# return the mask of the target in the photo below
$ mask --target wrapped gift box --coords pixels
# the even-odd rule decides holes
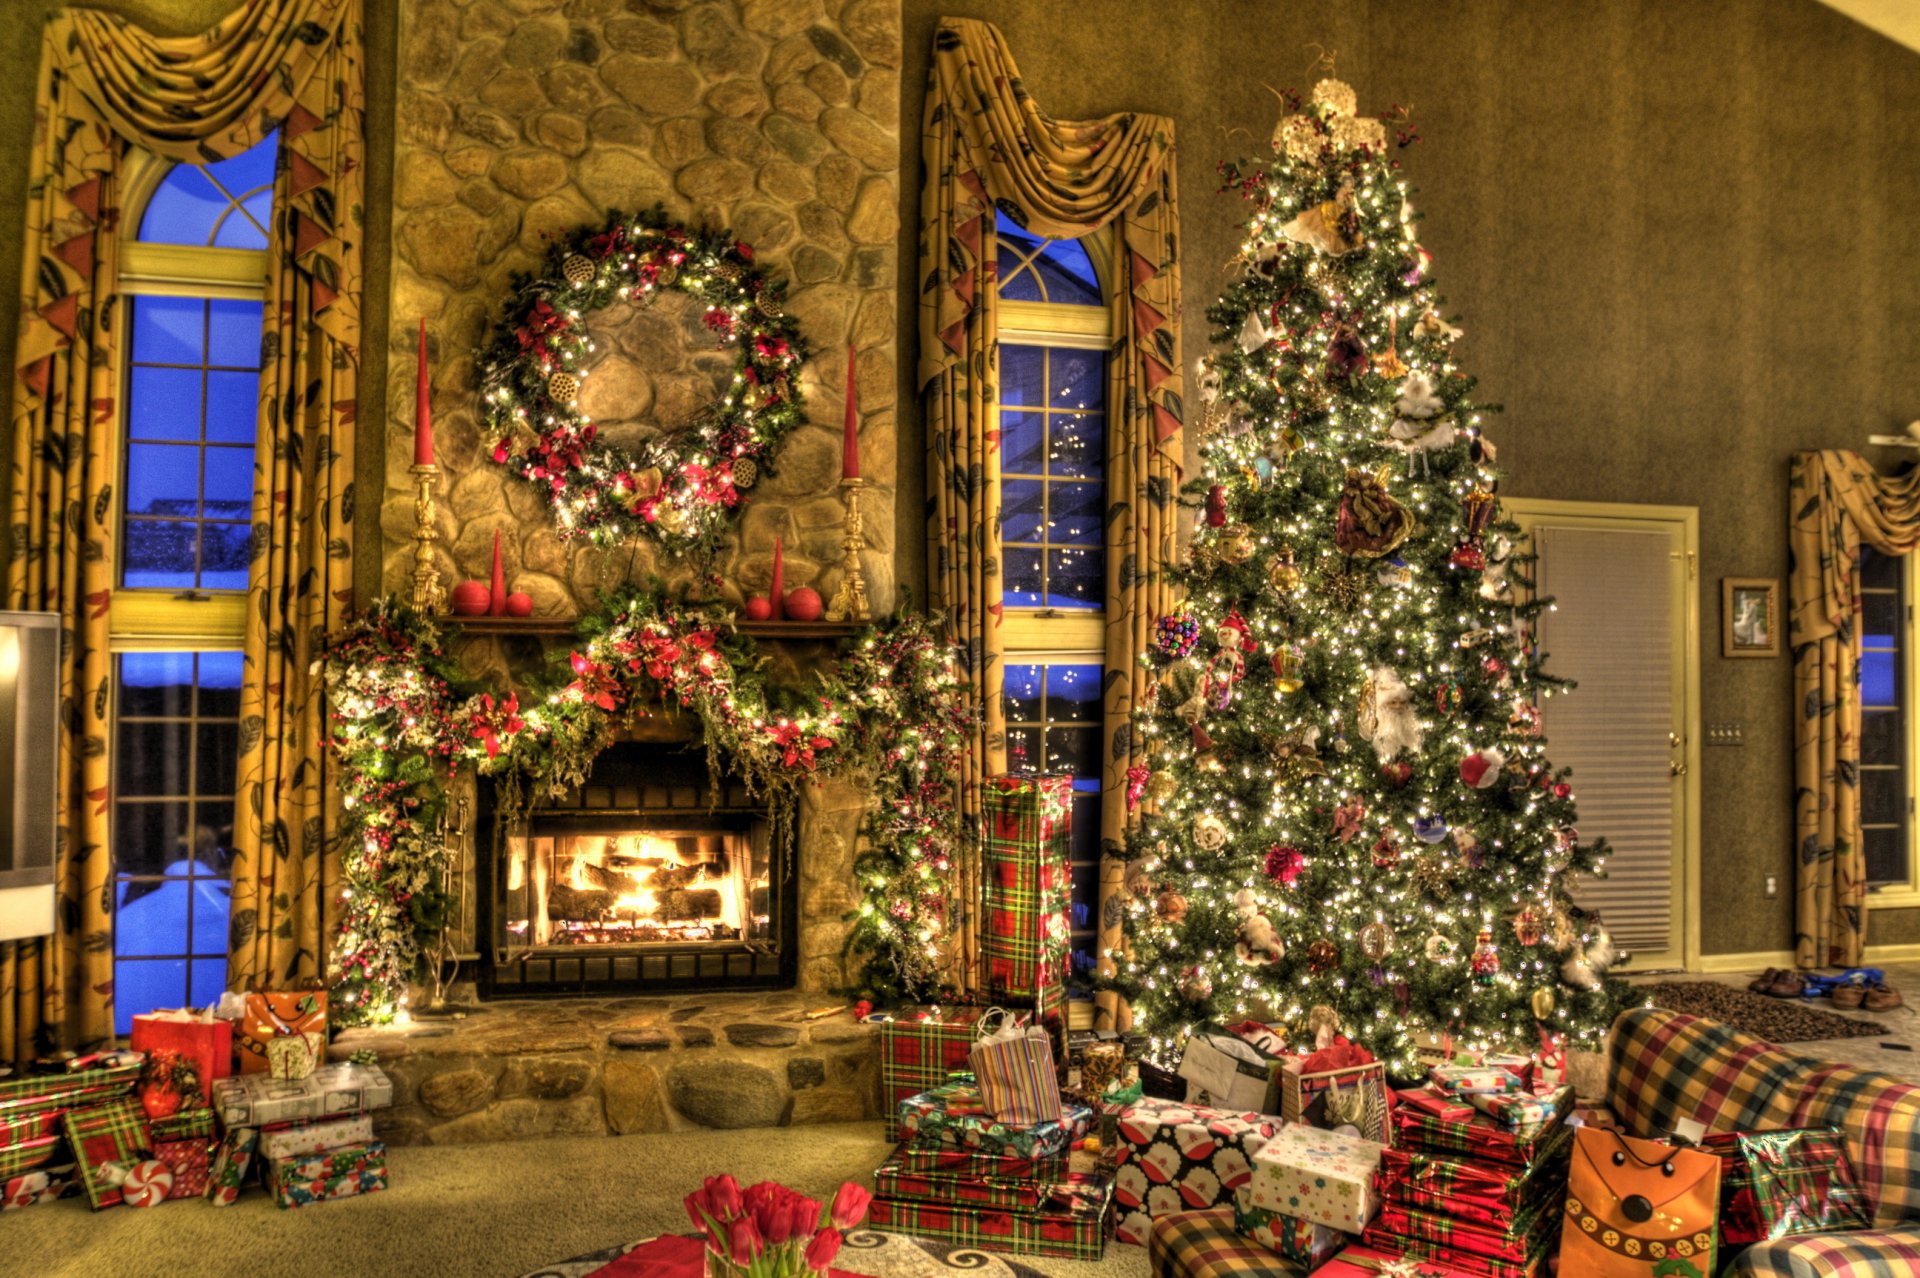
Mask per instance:
[[[0,1116],[0,1150],[26,1142],[57,1134],[60,1128],[60,1119],[65,1110],[52,1109],[28,1113],[23,1112],[9,1117]]]
[[[133,1016],[130,1045],[140,1051],[172,1050],[192,1063],[200,1076],[203,1103],[211,1103],[213,1082],[233,1074],[233,1021],[213,1018],[208,1012],[182,1009]]]
[[[142,1072],[143,1058],[135,1058],[126,1063],[56,1075],[32,1075],[0,1080],[0,1119],[11,1121],[113,1100],[128,1095]]]
[[[1467,1222],[1440,1211],[1424,1209],[1389,1201],[1383,1203],[1369,1228],[1377,1236],[1387,1235],[1416,1243],[1431,1243],[1457,1251],[1506,1261],[1523,1262],[1540,1250],[1559,1222],[1560,1212],[1549,1205],[1534,1205],[1506,1226],[1487,1226]]]
[[[1382,1149],[1381,1144],[1338,1132],[1291,1124],[1281,1129],[1254,1155],[1252,1173],[1247,1185],[1249,1205],[1357,1234],[1364,1228],[1376,1205],[1375,1177]]]
[[[1544,1242],[1524,1260],[1510,1260],[1488,1256],[1430,1241],[1407,1238],[1382,1229],[1377,1221],[1363,1233],[1360,1241],[1363,1247],[1390,1254],[1421,1257],[1446,1274],[1472,1275],[1478,1278],[1541,1278],[1548,1273],[1550,1260],[1554,1253],[1559,1230],[1550,1230]],[[1568,1273],[1565,1278],[1576,1278]]]
[[[345,1146],[366,1143],[375,1139],[371,1114],[361,1113],[337,1118],[299,1122],[285,1127],[274,1127],[260,1132],[259,1151],[261,1157],[272,1160],[325,1151]]]
[[[257,1149],[259,1133],[255,1128],[228,1128],[220,1144],[209,1175],[207,1198],[216,1206],[230,1206],[236,1200],[243,1185]]]
[[[250,992],[246,994],[234,1044],[238,1057],[240,1074],[266,1073],[269,1069],[267,1046],[272,1039],[285,1035],[317,1033],[324,1047],[328,1026],[328,994],[323,988],[292,991]]]
[[[1044,1015],[1062,1010],[1069,941],[1068,884],[1073,790],[1071,776],[1017,775],[989,779],[981,796],[986,833],[983,854],[985,920],[980,941],[990,995],[996,1000],[1008,998],[1032,1005]],[[1067,1057],[1063,1030],[1055,1054],[1062,1063]]]
[[[1830,1128],[1787,1129],[1768,1133],[1709,1133],[1700,1146],[1721,1159],[1720,1222],[1722,1246],[1729,1250],[1769,1239],[1805,1233],[1870,1228],[1871,1213],[1853,1173],[1842,1129]],[[1755,1148],[1788,1151],[1788,1157],[1772,1157],[1765,1169],[1754,1165]]]
[[[1378,1278],[1387,1273],[1406,1278],[1483,1278],[1479,1270],[1460,1268],[1429,1257],[1419,1248],[1403,1251],[1396,1247],[1379,1248],[1369,1244],[1349,1247],[1313,1273],[1312,1278]]]
[[[1441,1118],[1418,1104],[1402,1103],[1394,1105],[1392,1117],[1397,1143],[1428,1153],[1461,1154],[1477,1160],[1498,1162],[1524,1168],[1531,1167],[1564,1124],[1564,1113],[1537,1131],[1524,1136],[1476,1111],[1468,1118]]]
[[[1069,1157],[1062,1155],[1039,1157],[980,1153],[970,1150],[933,1145],[902,1143],[896,1149],[887,1164],[905,1172],[1025,1180],[1062,1180],[1071,1169]]]
[[[1473,1094],[1490,1094],[1501,1095],[1523,1091],[1522,1079],[1515,1073],[1498,1066],[1441,1065],[1434,1068],[1431,1075],[1432,1084],[1440,1090],[1454,1095]]]
[[[150,1125],[153,1156],[171,1170],[173,1179],[168,1198],[200,1197],[206,1192],[210,1179],[211,1152],[214,1142],[215,1127],[212,1112],[202,1107],[154,1121]]]
[[[1382,1199],[1443,1212],[1463,1221],[1504,1228],[1524,1213],[1545,1203],[1556,1208],[1564,1196],[1573,1129],[1562,1125],[1542,1148],[1533,1166],[1525,1167],[1431,1154],[1411,1149],[1384,1149],[1378,1182]]]
[[[384,1142],[374,1141],[321,1153],[301,1155],[270,1161],[265,1164],[267,1188],[281,1208],[291,1208],[384,1190],[388,1184]]]
[[[1154,1218],[1202,1208],[1232,1207],[1235,1191],[1249,1182],[1255,1156],[1280,1128],[1279,1120],[1255,1113],[1225,1111],[1155,1099],[1143,1099],[1121,1111],[1116,1123],[1118,1165],[1113,1190],[1118,1216],[1117,1235],[1121,1240],[1145,1246]]]
[[[1235,1195],[1234,1223],[1238,1233],[1309,1269],[1325,1263],[1351,1240],[1348,1235],[1323,1225],[1259,1208],[1251,1204],[1249,1190],[1243,1186]]]
[[[55,1201],[78,1192],[79,1188],[76,1165],[69,1163],[43,1167],[15,1176],[0,1178],[0,1211],[13,1210]]]
[[[1469,1104],[1521,1140],[1530,1140],[1548,1128],[1560,1122],[1571,1110],[1574,1090],[1569,1086],[1562,1086],[1540,1094],[1520,1092],[1499,1095],[1475,1094],[1464,1097]]]
[[[1028,1211],[1050,1203],[1061,1204],[1086,1195],[1094,1187],[1104,1195],[1111,1177],[1068,1172],[1063,1160],[1052,1160],[1050,1165],[1058,1167],[1058,1174],[1038,1177],[971,1174],[964,1171],[924,1171],[908,1168],[896,1154],[874,1172],[874,1194],[901,1201],[933,1202],[953,1205],[970,1204]]]
[[[9,1178],[46,1166],[64,1152],[66,1143],[62,1135],[52,1134],[21,1141],[0,1148],[0,1178]]]
[[[971,1007],[945,1007],[936,1009],[929,1020],[901,1019],[880,1024],[880,1073],[887,1139],[899,1140],[898,1114],[902,1102],[946,1084],[955,1073],[969,1072],[969,1055],[977,1034],[977,1022],[986,1009]]]
[[[72,1147],[91,1208],[98,1210],[119,1204],[123,1199],[119,1183],[107,1170],[110,1163],[124,1170],[145,1159],[152,1146],[145,1111],[131,1099],[122,1099],[82,1109],[69,1110],[62,1120],[67,1140]]]
[[[868,1207],[867,1228],[928,1237],[983,1251],[1050,1256],[1092,1261],[1101,1260],[1110,1230],[1112,1185],[1098,1178],[1068,1203],[1052,1201],[1040,1208],[1017,1210],[966,1205],[955,1206],[875,1197]]]
[[[271,1123],[344,1114],[385,1107],[392,1103],[392,1083],[377,1066],[342,1063],[325,1066],[300,1081],[275,1080],[264,1073],[245,1073],[217,1081],[214,1091],[214,1109],[226,1127],[257,1127]]]
[[[1071,1144],[1089,1134],[1093,1112],[1082,1104],[1065,1107],[1060,1121],[1027,1125],[1002,1124],[985,1107],[974,1083],[958,1080],[901,1102],[898,1122],[903,1139],[919,1143],[1026,1158],[1040,1158],[1062,1155]]]

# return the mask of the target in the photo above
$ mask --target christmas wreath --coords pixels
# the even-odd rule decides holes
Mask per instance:
[[[479,360],[481,398],[492,458],[541,492],[551,506],[560,538],[586,536],[605,547],[646,535],[675,553],[709,547],[718,540],[733,507],[765,472],[781,439],[804,418],[796,374],[807,352],[795,322],[782,308],[784,284],[755,268],[752,248],[727,236],[676,226],[658,210],[613,215],[602,229],[583,228],[551,246],[540,274],[516,277],[512,300]],[[650,302],[666,290],[677,291],[704,305],[703,324],[738,359],[734,374],[721,396],[684,428],[655,436],[631,451],[599,440],[596,426],[578,407],[592,344],[588,317],[610,304]]]

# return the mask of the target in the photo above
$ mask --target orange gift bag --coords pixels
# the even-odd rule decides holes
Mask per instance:
[[[1560,1245],[1559,1273],[1570,1278],[1711,1278],[1716,1269],[1717,1220],[1721,1159],[1702,1150],[1628,1137],[1614,1131],[1585,1125],[1576,1131]]]

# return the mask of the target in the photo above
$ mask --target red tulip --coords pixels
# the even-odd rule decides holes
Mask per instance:
[[[820,1205],[812,1199],[800,1197],[788,1205],[788,1223],[789,1237],[800,1238],[809,1236],[822,1222],[820,1216]]]
[[[743,1206],[742,1194],[739,1184],[731,1174],[724,1174],[708,1183],[708,1191],[716,1217],[724,1221],[729,1221],[741,1214]]]
[[[696,1228],[705,1229],[709,1207],[705,1189],[688,1194],[683,1201],[691,1222]]]
[[[834,1197],[831,1215],[834,1226],[841,1230],[851,1229],[865,1218],[871,1197],[870,1192],[856,1183],[845,1182]]]
[[[826,1228],[817,1233],[804,1251],[804,1258],[806,1263],[812,1270],[823,1271],[832,1263],[840,1248],[842,1240],[840,1232],[833,1228]]]
[[[735,1264],[743,1266],[750,1264],[758,1255],[764,1243],[757,1226],[751,1218],[742,1216],[732,1220],[729,1226],[729,1235],[732,1259]]]

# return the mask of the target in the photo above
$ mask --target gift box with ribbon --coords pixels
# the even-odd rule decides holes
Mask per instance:
[[[1309,1269],[1322,1265],[1351,1241],[1347,1234],[1323,1225],[1253,1206],[1248,1188],[1243,1186],[1235,1195],[1234,1222],[1238,1233]]]
[[[285,1081],[297,1081],[311,1075],[325,1059],[326,1035],[320,1032],[303,1031],[278,1036],[268,1041],[266,1046],[269,1078]]]
[[[1471,1094],[1463,1097],[1472,1107],[1521,1140],[1530,1140],[1561,1121],[1571,1110],[1574,1090],[1569,1086],[1562,1086],[1540,1094],[1518,1092],[1503,1094]]]
[[[1097,1176],[1086,1183],[1085,1191],[1065,1201],[1053,1199],[1035,1208],[1017,1209],[932,1203],[875,1197],[868,1207],[867,1227],[878,1231],[910,1234],[983,1251],[1048,1256],[1093,1261],[1102,1259],[1111,1224],[1111,1185]]]
[[[899,1140],[898,1114],[902,1102],[946,1084],[956,1072],[967,1072],[979,1022],[988,1008],[947,1006],[924,1012],[902,1013],[897,1019],[880,1023],[880,1071],[887,1140]]]
[[[281,1208],[294,1208],[320,1202],[375,1192],[387,1188],[388,1180],[384,1142],[374,1141],[334,1150],[273,1160],[266,1163],[266,1185]]]
[[[1073,793],[1071,776],[1015,775],[992,778],[983,788],[982,801],[986,835],[982,851],[985,919],[981,940],[988,992],[997,1001],[1008,998],[1031,1003],[1045,1017],[1062,1009],[1069,943],[1068,884]],[[1065,1060],[1064,1030],[1057,1055]]]
[[[302,1121],[285,1127],[277,1127],[261,1132],[259,1140],[259,1153],[262,1158],[272,1160],[321,1152],[345,1146],[366,1143],[375,1139],[371,1114],[361,1113],[330,1119]]]
[[[1255,1155],[1282,1128],[1278,1119],[1257,1113],[1228,1111],[1144,1097],[1120,1112],[1116,1124],[1114,1199],[1117,1213],[1117,1238],[1146,1246],[1154,1219],[1190,1210],[1232,1206],[1235,1192],[1250,1181]]]
[[[1021,1180],[1062,1180],[1071,1168],[1070,1158],[1066,1154],[1037,1157],[985,1153],[945,1146],[904,1143],[896,1148],[887,1163],[904,1172]]]
[[[1364,1234],[1362,1239],[1395,1246],[1432,1244],[1453,1252],[1523,1264],[1546,1248],[1559,1222],[1559,1206],[1553,1203],[1535,1204],[1505,1226],[1488,1226],[1462,1220],[1444,1212],[1414,1207],[1391,1201],[1383,1202]]]
[[[0,1178],[6,1178],[44,1167],[60,1158],[67,1151],[64,1137],[55,1133],[16,1142],[0,1149]]]
[[[142,1052],[171,1051],[192,1064],[200,1080],[202,1104],[210,1103],[214,1081],[234,1073],[233,1022],[213,1017],[210,1012],[191,1009],[176,1009],[133,1016],[130,1041],[133,1048]]]
[[[392,1083],[377,1066],[352,1063],[338,1063],[325,1066],[298,1081],[276,1080],[264,1073],[244,1073],[218,1081],[214,1089],[214,1110],[226,1127],[257,1127],[272,1123],[345,1114],[386,1107],[392,1103]]]
[[[27,1075],[10,1079],[0,1079],[0,1122],[34,1121],[49,1113],[57,1115],[68,1109],[111,1101],[128,1095],[140,1077],[144,1066],[144,1054],[116,1053],[110,1059],[112,1063],[68,1073],[47,1075]]]
[[[267,1073],[270,1067],[267,1049],[270,1041],[282,1036],[318,1033],[324,1048],[328,1026],[328,995],[324,987],[289,991],[246,992],[234,1042],[241,1074]]]
[[[1110,1191],[1111,1176],[1095,1172],[1075,1173],[1062,1169],[1056,1176],[1027,1178],[917,1171],[904,1168],[896,1158],[891,1158],[874,1172],[874,1194],[895,1200],[961,1205],[976,1205],[1017,1210],[1034,1210],[1050,1205],[1061,1207],[1089,1197],[1104,1198]]]
[[[1787,1236],[1843,1229],[1870,1229],[1872,1212],[1856,1182],[1843,1131],[1837,1128],[1810,1128],[1761,1133],[1713,1133],[1702,1139],[1701,1147],[1721,1158],[1720,1223],[1723,1246],[1729,1249]]]
[[[1432,1069],[1431,1082],[1438,1090],[1457,1096],[1472,1094],[1487,1094],[1502,1095],[1523,1091],[1523,1082],[1519,1075],[1503,1067],[1492,1065],[1441,1065]]]
[[[1378,1143],[1341,1132],[1291,1124],[1280,1129],[1253,1157],[1252,1172],[1247,1184],[1248,1205],[1356,1234],[1360,1233],[1373,1214],[1377,1201],[1375,1177],[1383,1147]]]
[[[227,1130],[219,1146],[209,1177],[207,1197],[214,1206],[227,1206],[235,1202],[250,1170],[260,1137],[257,1128],[235,1127]]]
[[[1391,1116],[1397,1143],[1427,1153],[1456,1154],[1525,1168],[1532,1165],[1551,1136],[1564,1125],[1565,1107],[1536,1130],[1515,1130],[1476,1110],[1467,1118],[1442,1118],[1418,1102],[1419,1092],[1400,1092]],[[1571,1090],[1564,1093],[1566,1107],[1571,1105]]]
[[[1492,1227],[1507,1228],[1528,1211],[1544,1205],[1557,1208],[1564,1194],[1573,1129],[1562,1125],[1542,1148],[1533,1166],[1527,1167],[1432,1154],[1404,1147],[1383,1150],[1378,1183],[1383,1200],[1438,1211],[1461,1221]]]
[[[989,1154],[1036,1158],[1061,1155],[1070,1145],[1088,1134],[1093,1116],[1088,1106],[1064,1106],[1060,1118],[1051,1122],[1013,1124],[1002,1122],[987,1109],[977,1087],[970,1079],[951,1082],[900,1103],[899,1125],[903,1138],[920,1144],[944,1146]]]
[[[1457,1267],[1432,1257],[1418,1248],[1406,1251],[1393,1247],[1382,1248],[1363,1243],[1350,1246],[1312,1273],[1314,1278],[1487,1278],[1480,1269]]]

